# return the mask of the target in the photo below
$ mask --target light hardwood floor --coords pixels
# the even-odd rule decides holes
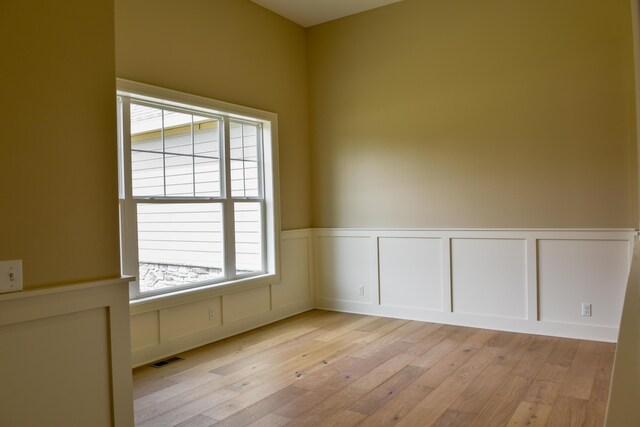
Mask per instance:
[[[185,360],[160,368],[146,366],[134,369],[134,399],[136,426],[353,426],[598,426],[603,425],[615,348],[614,344],[521,334],[404,320],[314,310],[258,329],[181,354]]]

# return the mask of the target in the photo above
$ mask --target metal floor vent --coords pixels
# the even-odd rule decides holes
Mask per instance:
[[[175,356],[167,359],[150,364],[150,366],[157,368],[159,368],[176,362],[184,360],[185,359]]]

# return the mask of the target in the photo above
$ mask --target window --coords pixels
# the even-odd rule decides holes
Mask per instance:
[[[131,299],[137,299],[167,293],[249,280],[272,279],[276,276],[278,232],[275,139],[276,118],[274,114],[228,104],[204,98],[118,79],[118,113],[119,139],[121,240],[123,273],[137,277],[131,288]]]

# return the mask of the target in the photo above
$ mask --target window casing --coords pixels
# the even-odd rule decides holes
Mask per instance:
[[[139,299],[249,281],[277,280],[279,223],[278,218],[276,115],[191,95],[118,79],[119,170],[122,273],[137,277],[130,287],[130,298]]]

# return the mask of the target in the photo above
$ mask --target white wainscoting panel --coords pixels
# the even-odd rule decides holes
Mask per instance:
[[[313,229],[315,307],[324,309],[510,331],[615,342],[635,231],[629,229],[340,229]],[[593,303],[593,316],[589,318],[580,317],[581,302]],[[365,297],[358,295],[358,288],[362,284],[366,285]]]
[[[442,239],[437,238],[385,238],[379,238],[380,305],[388,306],[403,307],[442,311],[443,305]]]
[[[360,303],[371,303],[378,301],[377,287],[372,284],[371,276],[372,262],[372,251],[375,241],[367,236],[339,236],[317,236],[315,249],[317,272],[317,281],[323,285],[318,288],[318,296],[323,299],[355,302]],[[364,286],[364,292],[358,291]]]
[[[268,286],[264,286],[257,288],[241,292],[231,293],[223,296],[224,312],[224,322],[228,323],[259,315],[270,311],[270,291]]]
[[[0,397],[0,426],[134,426],[129,331],[128,298],[128,278],[113,279],[4,294],[0,295]]]
[[[2,362],[10,371],[2,378],[3,388],[10,383],[11,394],[25,397],[38,406],[38,411],[27,411],[19,418],[5,420],[1,425],[35,425],[34,420],[55,424],[60,420],[73,420],[84,425],[101,426],[112,426],[113,422],[110,405],[105,404],[111,400],[110,385],[109,346],[107,313],[105,307],[57,316],[55,320],[41,319],[0,327],[0,340],[3,350]],[[82,381],[82,387],[64,387],[64,394],[55,389],[71,379]],[[18,378],[11,366],[29,366]],[[37,413],[44,409],[47,413],[46,418]],[[5,412],[7,401],[3,400],[2,407]],[[5,417],[0,413],[0,421]],[[73,410],[69,405],[73,402]]]
[[[525,319],[527,315],[526,248],[524,239],[461,239],[457,238],[451,240],[453,312],[459,313]]]
[[[626,281],[629,268],[628,249],[628,242],[623,240],[539,240],[538,245],[538,258],[540,298],[540,319],[544,321],[604,326],[616,328],[619,324],[625,291],[625,287],[619,285]],[[581,313],[581,303],[592,303],[592,316],[584,317]]]
[[[157,310],[131,316],[131,345],[134,352],[141,349],[160,344],[160,339],[159,321],[158,317],[159,313]]]
[[[174,306],[161,311],[161,315],[165,317],[162,322],[166,327],[161,331],[163,340],[169,340],[176,339],[205,330],[217,327],[222,324],[222,306],[220,297],[216,297],[190,303]]]
[[[241,284],[225,287],[213,287],[195,292],[131,303],[131,315],[132,357],[134,367],[170,356],[312,309],[313,305],[311,287],[312,267],[311,230],[281,231],[281,281],[251,285]]]

